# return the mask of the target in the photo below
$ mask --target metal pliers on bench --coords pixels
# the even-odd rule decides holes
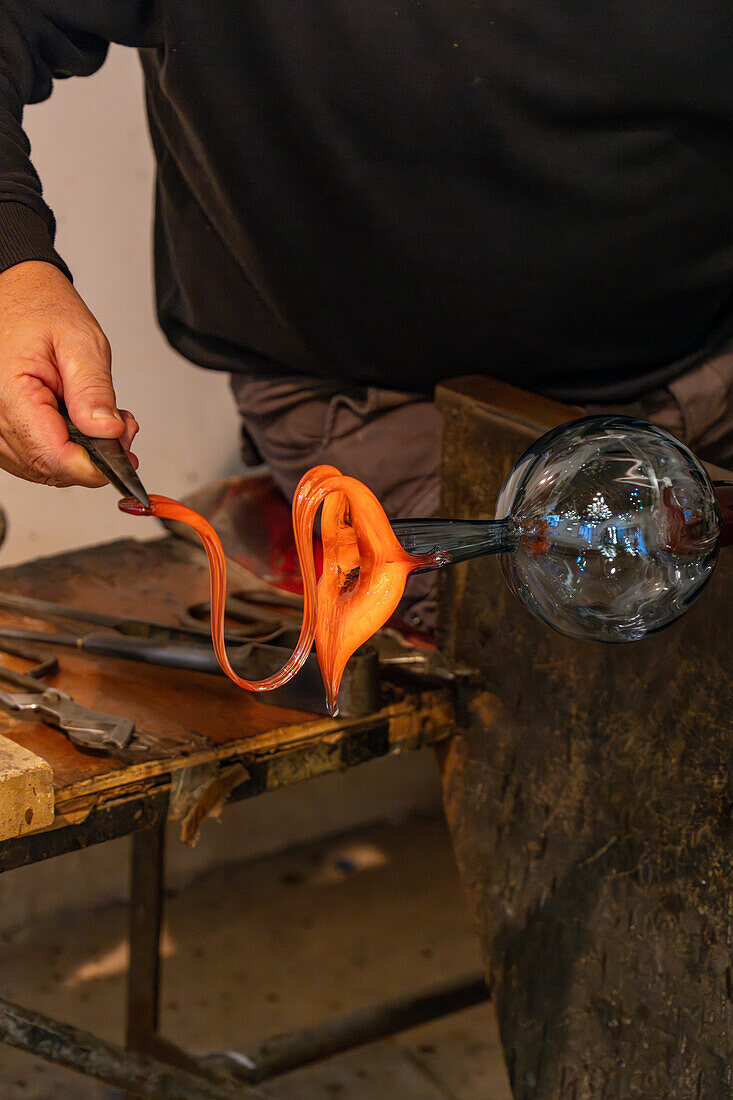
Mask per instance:
[[[45,685],[42,678],[57,671],[58,663],[55,657],[48,658],[30,646],[4,641],[1,649],[36,663],[28,672],[22,673],[0,664],[0,681],[25,689],[20,692],[11,692],[0,689],[0,707],[11,713],[40,720],[59,729],[68,736],[69,740],[81,748],[121,755],[129,746],[135,731],[133,720],[91,709],[78,703],[63,690]]]

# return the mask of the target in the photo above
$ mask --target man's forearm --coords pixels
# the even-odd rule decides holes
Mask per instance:
[[[30,160],[30,145],[22,126],[24,106],[47,98],[57,77],[90,75],[103,64],[110,41],[142,46],[155,45],[159,39],[156,4],[127,0],[47,0],[38,4],[21,0],[0,0],[0,271],[26,260],[41,260],[53,263],[68,275],[67,268],[54,249],[55,220],[43,198],[41,184]]]

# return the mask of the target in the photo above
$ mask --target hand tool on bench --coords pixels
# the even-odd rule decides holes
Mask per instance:
[[[0,624],[0,639],[13,639],[78,649],[87,654],[112,657],[198,672],[222,674],[211,643],[209,631],[203,628],[170,626],[150,621],[111,616],[55,603],[2,593],[0,597],[0,607],[18,611],[43,620],[59,618],[106,627],[105,631],[80,632],[71,630],[64,632],[37,631]],[[255,641],[239,634],[226,633],[225,638],[230,647],[230,658],[237,667],[242,666],[245,675],[252,675],[249,663],[250,658],[262,654],[256,662],[258,668],[272,665],[271,671],[275,671],[284,651],[288,657],[292,650],[286,648],[294,631],[279,626],[262,637]],[[267,661],[268,652],[273,658]]]
[[[0,624],[0,638],[73,648],[90,655],[112,657],[195,672],[223,675],[212,646],[208,629],[189,626],[178,627],[137,619],[126,619],[11,594],[1,594],[0,606],[42,619],[57,618],[107,627],[105,631],[46,632]],[[255,640],[227,632],[230,660],[240,674],[250,679],[262,679],[281,669],[291,655],[299,633],[296,629],[279,626],[274,629],[268,620],[263,627],[270,632]],[[367,646],[351,663],[345,678],[341,711],[343,716],[356,717],[378,709],[380,698],[376,652]],[[324,689],[316,654],[312,653],[294,679],[274,691],[258,694],[258,700],[266,704],[289,707],[318,714],[325,714]]]
[[[202,601],[187,608],[181,614],[184,625],[171,626],[148,620],[107,615],[55,602],[0,592],[0,609],[6,609],[44,620],[58,618],[106,627],[115,634],[59,635],[0,625],[0,646],[4,639],[16,639],[68,646],[73,645],[85,652],[107,656],[117,656],[146,663],[162,663],[169,667],[194,667],[177,663],[181,652],[171,652],[176,642],[196,641],[206,646],[206,655],[201,661],[198,647],[195,651],[200,664],[193,670],[220,673],[219,666],[209,659],[210,628],[203,625],[210,610],[209,601]],[[237,621],[237,632],[224,633],[227,645],[241,648],[234,653],[240,661],[246,655],[258,669],[257,677],[267,675],[286,659],[295,643],[297,632],[292,623],[298,612],[292,604],[282,617],[267,605],[263,606],[243,593],[234,593],[232,598],[227,597],[227,617]],[[453,678],[434,649],[409,646],[402,641],[397,631],[385,627],[373,639],[380,667],[410,671],[421,677]],[[161,645],[165,648],[165,660],[157,661]],[[153,644],[149,646],[138,645],[141,638]],[[259,634],[254,639],[248,639],[249,632]],[[263,636],[260,632],[270,627],[270,632]]]
[[[132,496],[147,508],[150,508],[150,500],[127,454],[119,441],[112,438],[92,438],[80,431],[73,422],[63,401],[59,400],[58,405],[60,413],[66,421],[70,439],[85,449],[94,465],[123,496]]]
[[[43,721],[59,729],[66,734],[71,742],[83,748],[98,751],[112,751],[119,754],[129,746],[135,731],[134,723],[129,719],[94,710],[75,702],[69,694],[57,688],[47,686],[42,678],[58,671],[58,661],[28,646],[3,641],[0,645],[2,650],[36,662],[29,671],[22,673],[0,664],[0,682],[26,689],[18,693],[0,689],[0,707],[11,713]]]
[[[44,621],[62,619],[106,628],[122,636],[161,642],[188,641],[192,640],[203,642],[211,639],[211,633],[201,616],[208,603],[196,604],[181,614],[181,623],[173,625],[145,619],[105,614],[47,600],[0,592],[0,609],[5,609]],[[273,639],[280,633],[284,625],[292,625],[292,615],[276,615],[272,609],[252,605],[240,598],[234,606],[233,616],[230,616],[230,602],[227,598],[227,618],[233,617],[237,623],[237,630],[224,632],[228,644],[238,645],[252,637],[261,642]]]
[[[53,634],[0,625],[0,646],[7,638],[75,647],[83,652],[205,672],[221,673],[210,643],[210,628],[204,625],[211,605],[204,600],[181,611],[182,625],[171,626],[148,620],[108,615],[55,602],[0,592],[0,608],[45,620],[57,618],[105,627],[115,633]],[[434,681],[451,681],[472,671],[458,665],[449,669],[435,649],[407,645],[396,631],[386,627],[377,633],[363,653],[357,653],[346,669],[341,712],[346,718],[360,715],[370,699],[372,710],[378,706],[378,670],[391,679],[411,679],[425,686]],[[253,600],[244,592],[227,597],[227,616],[237,623],[237,632],[225,632],[226,644],[231,647],[230,658],[243,665],[239,671],[250,678],[263,678],[282,667],[292,651],[299,633],[292,625],[294,613],[297,617],[296,599],[285,593],[289,603],[282,616],[269,605],[269,594],[261,607],[259,592]],[[309,657],[290,694],[288,686],[260,696],[262,702],[278,705],[292,705],[323,714],[322,682],[315,655]],[[177,642],[200,643],[187,650]]]

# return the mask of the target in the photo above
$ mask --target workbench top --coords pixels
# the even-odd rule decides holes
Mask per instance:
[[[113,801],[165,794],[181,769],[238,763],[242,766],[239,798],[405,748],[412,748],[446,737],[451,730],[452,706],[447,692],[395,693],[379,711],[364,718],[332,719],[297,710],[266,705],[259,696],[242,690],[223,677],[153,666],[112,658],[81,655],[72,649],[56,648],[60,671],[47,681],[90,708],[131,718],[156,743],[141,762],[124,763],[110,757],[79,751],[62,733],[40,722],[19,720],[0,711],[0,734],[45,760],[52,770],[56,828],[84,821],[91,812]],[[184,609],[208,598],[208,570],[199,548],[171,536],[146,541],[120,540],[0,569],[0,590],[119,616],[142,618],[179,626]],[[66,624],[50,623],[0,610],[0,621],[37,630],[66,630]],[[0,659],[15,668],[26,669],[28,664],[2,653]],[[0,845],[0,870],[3,866],[5,843]]]

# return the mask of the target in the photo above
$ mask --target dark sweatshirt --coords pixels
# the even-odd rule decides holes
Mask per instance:
[[[484,373],[569,400],[619,401],[658,386],[729,342],[733,334],[733,5],[719,0],[250,0],[0,0],[0,268],[31,258],[63,264],[53,249],[53,220],[30,162],[21,123],[23,105],[47,97],[54,77],[90,74],[102,64],[110,41],[140,48],[157,168],[155,259],[159,321],[171,343],[193,362],[219,369],[299,372],[428,393],[442,377]]]

